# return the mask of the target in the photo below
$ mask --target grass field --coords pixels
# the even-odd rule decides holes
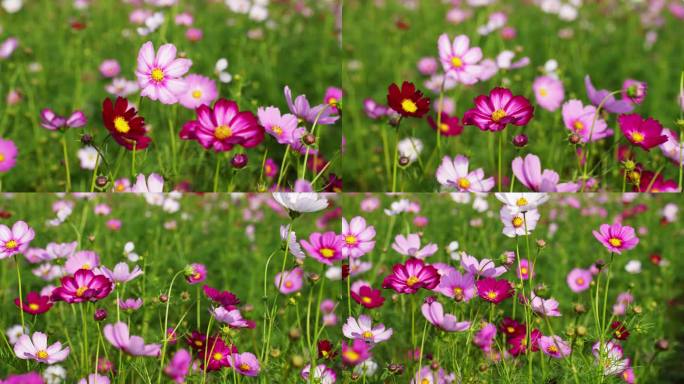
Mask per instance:
[[[600,116],[614,134],[590,143],[571,144],[559,104],[553,112],[542,108],[532,89],[535,81],[540,76],[557,76],[564,88],[564,102],[574,99],[590,106],[584,79],[589,75],[596,89],[621,90],[625,79],[636,79],[647,84],[646,98],[631,112],[657,120],[678,138],[681,134],[682,107],[678,101],[683,69],[680,58],[684,45],[678,35],[682,25],[681,2],[586,1],[564,20],[556,14],[542,12],[541,3],[574,3],[547,1],[483,1],[487,6],[468,6],[472,2],[424,1],[346,1],[344,10],[343,83],[347,94],[343,121],[348,157],[359,161],[346,161],[344,165],[348,191],[434,191],[441,188],[434,175],[444,156],[469,156],[471,170],[482,167],[486,176],[503,179],[492,190],[527,190],[514,178],[511,165],[514,158],[532,154],[540,158],[542,168],[557,171],[561,181],[578,184],[585,191],[597,189],[611,191],[631,190],[644,170],[660,176],[680,187],[681,154],[671,162],[657,146],[648,151],[632,146],[618,126],[616,113],[607,113],[604,104]],[[500,132],[484,132],[472,125],[466,125],[460,135],[439,137],[426,120],[427,116],[437,121],[440,97],[445,100],[442,110],[463,124],[463,113],[474,107],[473,100],[477,95],[488,95],[494,87],[504,87],[528,99],[534,108],[534,117],[524,126],[509,125]],[[468,36],[471,47],[481,47],[483,59],[491,59],[496,74],[473,85],[457,84],[441,92],[443,68],[439,62],[438,37],[447,33],[450,42],[458,35]],[[432,101],[430,111],[422,118],[403,118],[398,128],[389,125],[386,115],[372,119],[364,112],[364,100],[369,98],[386,107],[388,88],[393,82],[400,86],[405,81],[412,82]],[[412,154],[410,165],[394,167],[397,140],[406,140],[398,156]],[[628,158],[639,164],[634,178],[623,178],[625,166],[621,163]],[[513,145],[514,136],[527,135],[528,143],[523,149]],[[414,159],[410,137],[416,138],[422,145]],[[433,58],[437,61],[419,71],[419,61],[424,58]],[[548,60],[556,60],[557,69],[544,72]],[[584,164],[579,163],[578,149],[590,157]],[[661,190],[647,181],[641,189]],[[514,58],[498,57],[504,51],[515,53]],[[490,25],[487,34],[481,35],[478,29]],[[676,150],[682,140],[670,141]],[[524,57],[530,61],[518,63]]]
[[[70,383],[96,371],[117,383],[169,382],[172,376],[188,383],[230,382],[303,383],[301,372],[313,358],[325,382],[466,383],[503,382],[618,383],[629,367],[637,382],[678,382],[682,378],[676,366],[681,359],[681,279],[676,272],[682,265],[676,240],[683,232],[673,196],[555,195],[537,208],[541,218],[533,225],[533,210],[528,211],[530,236],[508,237],[502,234],[501,203],[492,195],[483,198],[472,195],[328,195],[329,208],[313,213],[303,213],[294,219],[268,195],[210,195],[174,197],[115,195],[94,197],[6,195],[0,203],[5,226],[24,220],[36,232],[29,251],[2,259],[0,324],[3,331],[0,356],[7,364],[0,367],[0,377],[24,372],[53,373],[59,369],[33,360],[19,360],[12,345],[22,317],[13,302],[19,275],[24,299],[29,291],[45,293],[59,285],[60,268],[72,270],[84,265],[82,257],[48,244],[75,242],[76,251],[90,250],[99,255],[99,264],[86,266],[97,272],[120,263],[140,267],[144,274],[117,284],[100,299],[82,303],[54,302],[45,314],[22,314],[30,333],[45,332],[50,344],[58,341],[70,349],[67,359],[56,363],[64,369]],[[465,273],[468,261],[461,251],[480,260],[487,258],[499,268],[497,279],[511,282],[517,294],[527,297],[532,288],[540,298],[557,300],[560,316],[541,315],[535,300],[530,307],[512,297],[494,305],[478,296],[488,296],[484,288],[460,301],[439,291],[422,288],[411,294],[400,294],[381,283],[412,254],[445,272],[449,265]],[[482,333],[487,322],[499,327],[507,317],[530,325],[530,335],[558,336],[571,345],[571,353],[557,359],[544,352],[519,353],[521,338],[506,337],[501,327],[494,337]],[[635,229],[639,243],[613,256],[591,233],[618,218]],[[132,346],[122,352],[107,339],[105,328],[119,318],[152,349],[151,356],[136,356]],[[469,328],[447,333],[429,321],[419,309],[430,296]],[[391,336],[373,329],[374,345],[367,337],[362,345],[352,344],[348,316],[358,319],[365,315],[392,330]],[[604,375],[591,351],[593,343],[617,337],[610,325],[621,321],[620,354],[598,355],[612,370]],[[340,266],[348,261],[336,252],[328,260],[324,248],[339,250],[340,243],[366,245],[353,261],[350,279],[339,280]],[[213,340],[212,351],[221,354],[205,373],[201,348],[187,343],[199,337],[194,332],[221,337]],[[291,224],[306,256],[297,261],[297,249],[281,243],[280,225]],[[565,280],[574,268],[586,269],[590,277],[583,292],[574,292]],[[249,369],[226,367],[227,345],[233,343]],[[223,305],[209,299],[201,287],[205,284],[238,296],[238,305],[225,293]],[[337,243],[310,248],[303,240],[316,244],[315,233],[338,233]],[[116,299],[142,299],[140,308],[133,310],[116,309]],[[397,235],[419,234],[421,246],[401,246]],[[385,298],[364,300],[363,281]],[[523,281],[516,275],[517,265],[527,266],[533,277]],[[238,309],[240,316],[225,317],[214,308]],[[277,285],[276,274],[282,271],[299,271]],[[376,231],[359,233],[359,217]],[[352,223],[352,232],[340,228],[340,216]],[[598,276],[588,271],[601,259],[604,263]],[[102,308],[109,314],[97,322],[93,316]],[[191,351],[183,367],[179,350]],[[59,268],[52,275],[39,273],[49,271],[45,263]],[[176,336],[165,341],[165,330],[171,328]],[[518,252],[515,258],[502,257],[505,251]],[[164,371],[171,359],[176,370]],[[11,248],[3,236],[3,253]],[[526,325],[517,325],[517,332],[526,332]],[[419,367],[425,367],[414,382]],[[494,271],[481,267],[482,274]]]
[[[19,46],[0,61],[0,92],[4,100],[0,107],[0,138],[13,141],[18,150],[16,165],[2,174],[2,191],[74,191],[111,190],[115,179],[133,180],[137,174],[161,174],[167,182],[164,190],[187,189],[199,191],[256,191],[278,185],[291,188],[296,179],[313,180],[317,190],[328,188],[330,173],[339,173],[341,132],[340,124],[313,126],[313,121],[299,124],[317,138],[310,148],[319,150],[320,158],[312,161],[313,153],[306,158],[292,151],[286,158],[286,147],[267,133],[259,145],[248,149],[238,145],[231,151],[218,153],[205,149],[196,142],[180,139],[179,134],[184,124],[197,118],[194,110],[178,104],[165,104],[140,95],[136,88],[136,58],[143,43],[152,41],[156,50],[164,43],[175,44],[179,56],[193,60],[188,73],[205,76],[216,84],[218,97],[235,101],[241,110],[256,114],[259,107],[274,106],[289,114],[283,87],[290,86],[294,98],[304,93],[312,106],[323,104],[327,87],[341,87],[339,68],[340,58],[337,7],[333,1],[299,1],[298,5],[276,2],[268,6],[266,15],[253,9],[247,14],[234,11],[222,1],[183,1],[169,7],[157,2],[39,0],[26,2],[18,12],[9,14],[0,8],[0,44],[16,37]],[[100,73],[100,65],[107,59],[115,59],[121,68],[116,78],[133,82],[127,98],[145,120],[151,144],[134,155],[110,138],[102,117],[103,99],[116,98],[105,89],[114,82]],[[41,126],[41,110],[49,108],[59,115],[68,117],[73,111],[83,111],[88,123],[80,128],[48,130]],[[92,149],[84,154],[91,156],[84,170],[79,155],[83,135],[90,135],[104,159],[96,170],[92,169],[97,153]],[[229,65],[221,71],[232,76],[231,82],[221,82],[214,66],[221,57],[227,59]],[[238,153],[246,153],[249,161],[244,168],[234,168],[230,161]],[[287,169],[283,177],[262,170],[266,159],[273,162],[271,168]],[[106,186],[96,183],[97,175],[108,177]],[[141,36],[139,29],[154,29]],[[66,174],[65,155],[69,166],[69,179]],[[303,166],[308,161],[313,169]],[[76,4],[86,5],[78,10]]]

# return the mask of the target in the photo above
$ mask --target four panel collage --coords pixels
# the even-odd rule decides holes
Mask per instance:
[[[684,241],[682,185],[684,181],[684,0],[0,0],[0,384],[310,383],[465,384],[503,383],[552,384],[683,383],[684,347]]]

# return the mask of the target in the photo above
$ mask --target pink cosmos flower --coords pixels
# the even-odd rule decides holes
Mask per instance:
[[[424,288],[430,290],[435,288],[440,283],[440,277],[436,268],[416,258],[411,258],[403,264],[394,264],[392,273],[385,277],[383,281],[382,287],[386,289],[392,289],[399,293],[410,294],[417,292],[420,288]]]
[[[343,89],[336,87],[328,87],[325,92],[324,99],[325,104],[329,105],[333,113],[338,113],[339,111],[338,107],[339,107],[343,97]]]
[[[482,168],[469,172],[469,159],[463,155],[458,155],[452,160],[449,156],[445,156],[442,161],[436,172],[436,177],[439,183],[445,187],[449,188],[453,188],[461,192],[488,192],[495,186],[494,177],[485,178],[484,172]]]
[[[260,371],[260,367],[259,362],[257,358],[254,354],[247,352],[243,353],[234,353],[230,355],[229,363],[232,368],[237,372],[242,375],[249,376],[253,377],[258,375]]]
[[[129,334],[129,327],[123,322],[116,322],[118,323],[104,325],[103,333],[105,337],[115,348],[119,349],[128,354],[134,356],[150,356],[154,357],[159,356],[161,347],[160,344],[145,344],[143,338],[139,336]]]
[[[635,104],[641,104],[645,99],[648,87],[646,83],[644,82],[632,79],[627,79],[623,82],[622,91],[622,96],[623,100],[631,102]]]
[[[207,271],[206,267],[202,264],[194,263],[187,266],[184,272],[185,277],[187,282],[192,285],[202,282],[206,279]]]
[[[9,37],[0,44],[0,59],[5,59],[9,58],[19,45],[19,41],[14,37]]]
[[[571,346],[565,341],[560,337],[555,335],[553,336],[541,336],[539,339],[539,344],[541,351],[545,354],[549,356],[557,359],[565,357],[570,355],[571,351]]]
[[[669,129],[664,129],[662,133],[668,137],[668,141],[663,143],[659,147],[664,155],[674,162],[676,164],[684,164],[684,153],[682,149],[682,145],[679,141],[679,137],[673,130]],[[2,153],[2,149],[0,147],[0,154]],[[2,142],[0,139],[0,146]]]
[[[618,122],[623,133],[628,140],[633,144],[647,151],[668,141],[668,137],[663,134],[663,128],[659,121],[649,118],[645,120],[637,114],[631,114],[627,115],[620,115],[618,118]]]
[[[218,94],[215,81],[205,76],[194,74],[190,74],[183,79],[186,85],[185,90],[176,95],[178,98],[181,105],[190,109],[195,109],[202,105],[209,105],[217,98]]]
[[[439,369],[434,369],[434,367],[430,365],[425,365],[415,374],[413,379],[411,380],[410,384],[448,384],[457,383],[456,374],[452,372],[453,373],[448,374],[441,366]]]
[[[454,314],[444,314],[443,306],[435,298],[430,296],[425,299],[425,301],[421,307],[421,312],[428,322],[447,332],[457,332],[464,331],[470,328],[470,321],[458,322]]]
[[[629,359],[623,359],[624,354],[621,346],[616,341],[607,341],[602,344],[598,340],[592,347],[592,353],[597,361],[598,363],[600,359],[600,364],[603,368],[604,375],[620,375],[629,365]]]
[[[282,274],[278,273],[275,278],[275,285],[281,293],[286,295],[297,292],[301,290],[303,285],[303,270],[301,267],[297,267],[289,271],[284,271]]]
[[[490,351],[497,333],[497,326],[491,323],[487,323],[473,336],[473,343],[479,347],[485,352]]]
[[[534,312],[542,316],[557,317],[561,316],[561,315],[558,309],[559,305],[558,301],[552,298],[544,299],[532,292],[531,297],[531,307]]]
[[[33,360],[40,363],[49,364],[53,364],[65,360],[71,351],[69,347],[62,349],[62,345],[60,342],[56,342],[49,346],[47,344],[47,335],[40,332],[36,332],[30,337],[26,334],[21,335],[14,345],[14,350],[15,354],[19,359],[28,360]]]
[[[526,98],[522,96],[514,96],[509,89],[497,87],[491,90],[489,96],[485,95],[480,95],[474,99],[475,108],[469,110],[464,114],[463,121],[465,125],[475,125],[482,130],[491,131],[501,131],[509,124],[520,126],[525,126],[532,119],[534,112],[534,108]]]
[[[287,114],[281,115],[280,110],[276,107],[271,106],[264,108],[260,107],[257,111],[257,115],[259,120],[259,124],[264,127],[265,131],[276,139],[277,142],[281,144],[294,144],[294,134],[298,127],[298,120],[296,116],[291,114]]]
[[[465,273],[463,274],[454,268],[441,275],[440,284],[436,287],[435,291],[439,292],[450,298],[454,299],[457,302],[467,302],[475,296],[476,292],[474,275],[471,273]]]
[[[82,269],[89,270],[95,269],[100,266],[99,256],[95,252],[91,251],[80,251],[73,254],[68,257],[64,266],[67,273],[71,275],[75,274],[78,270]]]
[[[232,328],[255,328],[256,325],[254,321],[245,319],[243,318],[241,313],[238,309],[234,307],[230,307],[226,308],[221,306],[213,309],[214,310],[210,311],[217,321],[224,323]]]
[[[391,109],[385,105],[379,104],[372,99],[368,98],[363,101],[364,106],[364,110],[367,116],[371,119],[375,120],[379,118],[387,115],[391,113]]]
[[[95,301],[100,300],[108,296],[112,289],[112,281],[102,275],[95,275],[92,270],[80,269],[72,276],[66,276],[61,278],[61,286],[56,288],[52,292],[52,301],[62,300],[71,303],[78,303],[88,301]]]
[[[406,236],[400,234],[396,236],[394,241],[392,244],[392,248],[397,252],[403,255],[417,258],[423,260],[437,252],[438,246],[433,243],[428,243],[421,249],[421,242],[419,234],[409,234]]]
[[[610,91],[606,90],[596,90],[592,84],[590,76],[588,74],[585,78],[585,86],[587,91],[587,95],[593,105],[597,107],[605,100],[603,107],[608,112],[617,114],[626,113],[630,113],[634,108],[633,104],[626,100],[616,100],[614,96],[610,95]]]
[[[178,95],[186,89],[186,84],[181,77],[189,70],[192,65],[192,61],[184,58],[176,58],[177,48],[172,44],[165,44],[160,47],[156,54],[152,41],[147,41],[138,52],[136,74],[138,84],[142,90],[141,96],[149,97],[152,100],[158,100],[164,104],[174,104],[178,102]]]
[[[566,281],[568,285],[573,292],[578,293],[586,290],[590,288],[590,283],[592,282],[593,278],[591,271],[584,269],[579,268],[575,268],[569,272],[567,276]]]
[[[214,105],[213,109],[206,105],[199,106],[196,110],[198,119],[190,121],[184,124],[180,134],[182,140],[197,140],[205,149],[212,149],[217,152],[229,151],[236,145],[240,145],[246,148],[253,148],[262,142],[264,137],[264,129],[259,125],[255,116],[250,111],[239,111],[237,104],[233,100],[219,99]]]
[[[616,223],[611,225],[607,224],[601,224],[599,231],[592,231],[594,237],[606,247],[609,252],[613,252],[619,254],[623,251],[633,249],[639,242],[639,240],[636,236],[634,228],[628,226],[624,226],[620,223]]]
[[[490,277],[498,277],[507,271],[506,267],[504,266],[497,267],[492,260],[485,258],[479,260],[473,256],[469,255],[464,252],[460,252],[460,263],[464,270],[474,276],[489,278]]]
[[[334,232],[330,231],[322,234],[317,232],[311,234],[308,240],[300,240],[302,247],[311,257],[320,262],[327,265],[331,265],[335,262],[343,259],[342,249],[345,239],[343,235],[338,235]]]
[[[482,69],[478,64],[482,57],[482,50],[478,47],[470,47],[470,41],[468,36],[464,35],[456,36],[451,43],[447,34],[442,34],[438,40],[438,47],[440,60],[446,74],[458,82],[468,85],[476,84]]]
[[[16,159],[18,152],[18,150],[15,144],[12,140],[5,140],[0,137],[0,172],[6,172],[12,169],[16,164]]]
[[[333,109],[326,104],[322,104],[312,107],[310,105],[306,95],[298,95],[293,102],[291,90],[290,90],[289,86],[285,86],[284,93],[290,112],[302,120],[312,124],[316,123],[318,125],[330,125],[335,123],[340,117],[335,115]]]
[[[313,373],[311,373],[311,364],[307,364],[301,371],[300,375],[306,382],[310,382],[309,377],[311,374],[314,381],[314,382],[318,382],[321,384],[332,384],[336,383],[337,376],[334,370],[322,364],[317,365],[313,371]]]
[[[517,157],[512,161],[512,169],[514,174],[519,181],[530,190],[537,192],[576,192],[579,187],[577,183],[559,183],[560,176],[554,170],[545,169],[542,173],[540,158],[533,154],[528,154],[525,158]]]
[[[372,251],[375,245],[375,239],[376,232],[374,227],[367,224],[365,219],[361,216],[357,216],[348,221],[344,218],[342,218],[342,230],[341,234],[344,238],[342,253],[344,257],[358,258]]]
[[[362,340],[370,344],[374,344],[388,340],[392,335],[394,331],[390,328],[385,328],[384,324],[379,324],[374,327],[372,325],[372,321],[370,316],[363,314],[359,316],[358,320],[352,317],[348,317],[347,322],[343,325],[342,330],[345,337],[356,340],[357,339]]]
[[[580,136],[582,142],[596,141],[613,135],[613,131],[607,128],[607,124],[605,120],[597,118],[595,123],[593,120],[597,112],[595,107],[591,105],[583,106],[581,101],[574,99],[568,101],[563,105],[562,112],[564,124],[571,132]],[[592,128],[592,123],[594,123],[593,131]]]
[[[516,270],[516,274],[518,278],[523,280],[527,280],[534,277],[534,272],[533,267],[529,261],[530,260],[524,259],[520,259],[520,262]]]
[[[351,345],[346,343],[347,342],[342,342],[342,359],[345,364],[350,365],[357,365],[370,358],[370,353],[371,345],[367,344],[367,343],[360,339],[355,339]]]
[[[185,382],[185,376],[188,374],[190,366],[192,363],[192,357],[189,352],[185,349],[179,349],[173,356],[169,362],[169,364],[164,368],[164,372],[170,379],[174,381],[178,384],[181,384]]]
[[[117,60],[113,59],[108,59],[101,62],[99,69],[102,76],[106,78],[111,78],[116,77],[120,73],[121,69],[119,64]]]
[[[273,178],[278,175],[279,169],[279,165],[271,158],[267,158],[264,163],[263,169],[264,173],[265,176],[269,178]]]
[[[134,311],[140,308],[143,304],[143,300],[140,298],[131,298],[123,300],[119,299],[117,303],[117,304],[121,310],[128,311],[126,310]]]
[[[74,241],[69,243],[56,243],[52,242],[48,244],[45,250],[45,255],[40,259],[44,260],[67,259],[73,255],[76,250],[78,246],[78,242]]]
[[[0,260],[19,254],[23,254],[28,248],[30,243],[36,235],[33,229],[29,227],[27,223],[23,221],[18,221],[13,224],[11,229],[4,224],[0,224]]]
[[[524,236],[529,235],[536,227],[536,225],[540,218],[540,213],[536,210],[530,210],[524,213],[507,205],[501,208],[500,213],[500,219],[504,225],[503,234],[509,237]]]
[[[56,114],[50,109],[46,108],[42,110],[40,115],[41,119],[41,125],[48,130],[57,130],[65,128],[76,128],[81,127],[87,124],[87,119],[82,111],[74,111],[68,118]]]
[[[436,58],[432,57],[423,57],[418,61],[417,66],[419,72],[423,75],[428,76],[432,75],[436,73],[438,68],[438,62]]]
[[[82,378],[82,379],[78,381],[78,384],[110,384],[110,380],[109,377],[105,376],[95,373],[91,374],[89,374],[86,378]]]
[[[541,76],[536,78],[533,84],[533,89],[535,94],[536,102],[543,108],[552,112],[557,110],[560,106],[564,99],[565,95],[563,83],[558,79],[548,76]]]
[[[488,277],[487,278],[479,280],[476,283],[478,294],[484,300],[492,303],[497,304],[508,298],[512,297],[514,290],[510,282],[504,279],[498,280]]]
[[[116,264],[113,270],[109,270],[107,267],[103,266],[99,269],[101,273],[112,281],[116,283],[123,283],[128,282],[143,274],[144,273],[140,267],[136,265],[131,272],[129,265],[123,262],[121,262]]]

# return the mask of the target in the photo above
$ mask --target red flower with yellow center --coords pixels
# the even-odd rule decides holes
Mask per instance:
[[[417,90],[414,84],[409,82],[404,81],[400,90],[397,84],[390,84],[387,95],[388,105],[395,111],[405,117],[414,117],[421,118],[429,111],[430,105],[430,99],[424,96],[422,92]]]
[[[103,101],[102,114],[104,125],[117,143],[129,150],[141,150],[147,148],[152,139],[146,136],[147,132],[145,128],[144,118],[137,115],[136,109],[132,107],[129,108],[128,100],[119,96],[114,103],[108,98]]]

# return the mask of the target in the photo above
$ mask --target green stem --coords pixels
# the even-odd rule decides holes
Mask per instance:
[[[63,154],[65,169],[66,174],[65,175],[66,191],[67,193],[71,191],[71,179],[69,163],[66,136],[66,129],[62,134],[62,138],[61,138],[63,150]]]
[[[220,154],[217,153],[216,164],[213,182],[213,191],[214,193],[218,192],[219,177],[219,173],[221,160]]]
[[[20,315],[22,328],[22,332],[26,331],[25,330],[25,324],[23,306],[23,299],[22,286],[21,275],[19,265],[19,261],[17,256],[15,253],[14,258],[17,273],[18,287],[19,298],[20,310]]]

